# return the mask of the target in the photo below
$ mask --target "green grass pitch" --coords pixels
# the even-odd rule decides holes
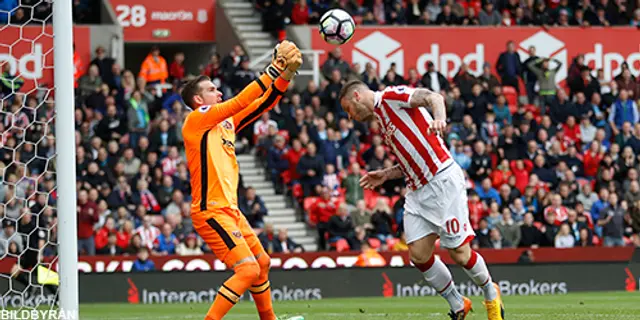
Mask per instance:
[[[544,296],[504,296],[506,311],[505,320],[527,320],[531,319],[552,320],[640,319],[640,293],[614,292],[603,293],[576,293],[564,295]],[[441,297],[413,297],[411,298],[387,298],[330,299],[310,301],[284,302],[275,303],[274,307],[279,315],[302,315],[307,320],[354,320],[385,319],[394,320],[417,319],[448,319],[446,302]],[[152,319],[203,319],[209,304],[199,304],[130,305],[125,304],[81,304],[80,318],[84,320],[113,319],[125,320]],[[242,302],[234,307],[226,319],[233,320],[258,319],[255,307],[251,302]],[[486,319],[486,312],[482,304],[482,298],[473,298],[474,311],[468,319],[475,320]]]

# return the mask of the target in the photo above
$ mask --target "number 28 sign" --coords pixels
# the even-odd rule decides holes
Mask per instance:
[[[215,0],[190,0],[189,6],[184,6],[184,2],[168,0],[111,0],[118,20],[124,31],[125,42],[215,42]]]

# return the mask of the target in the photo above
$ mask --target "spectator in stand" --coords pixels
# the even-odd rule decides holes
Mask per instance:
[[[480,84],[473,84],[472,94],[467,104],[467,108],[466,113],[472,117],[477,129],[482,127],[482,123],[485,118],[485,114],[490,110],[487,99],[483,93],[482,88]]]
[[[364,189],[360,185],[360,180],[362,176],[361,168],[358,162],[353,162],[351,165],[350,170],[347,176],[343,179],[341,184],[345,191],[345,197],[346,203],[352,206],[356,206],[358,202],[364,199]]]
[[[591,184],[589,183],[585,183],[582,187],[580,193],[576,196],[576,200],[583,205],[585,211],[590,212],[591,212],[593,204],[598,201],[598,195],[595,194],[592,190]]]
[[[554,221],[555,225],[559,226],[568,219],[568,211],[566,207],[561,204],[563,200],[560,194],[553,194],[551,197],[551,205],[547,207],[544,211],[545,220],[549,221],[551,220],[545,219],[549,216],[553,216],[555,219]]]
[[[545,58],[543,59],[531,60],[527,63],[526,67],[536,78],[539,89],[538,94],[541,100],[541,108],[540,108],[542,115],[546,114],[546,109],[555,105],[557,92],[556,75],[562,67],[561,60]],[[555,67],[552,69],[550,65],[551,61],[555,62]]]
[[[141,246],[148,248],[150,250],[153,248],[156,238],[160,235],[161,231],[157,227],[152,224],[152,217],[146,214],[143,218],[143,224],[135,230],[136,234],[140,235],[141,241]]]
[[[624,218],[625,212],[628,210],[627,201],[618,202],[618,196],[615,192],[609,194],[607,207],[602,211],[597,222],[598,226],[602,227],[603,242],[605,247],[624,246],[625,244],[623,239],[625,224]]]
[[[229,82],[229,84],[234,94],[236,94],[257,78],[255,72],[249,68],[250,64],[250,60],[246,57],[242,57],[239,68],[235,70]]]
[[[127,216],[127,220],[124,221],[121,226],[119,231],[117,233],[117,245],[124,250],[126,249],[130,242],[130,241],[134,234],[134,228],[133,221],[129,219],[131,218]]]
[[[123,254],[124,250],[120,247],[117,244],[117,234],[112,231],[108,233],[107,237],[107,241],[105,245],[101,248],[97,250],[97,254],[100,255],[118,256]]]
[[[440,25],[448,25],[446,26],[454,25],[458,25],[459,23],[459,18],[453,14],[451,6],[447,4],[445,4],[442,8],[442,12],[438,14],[436,20],[435,19],[435,24]]]
[[[373,233],[382,243],[386,243],[387,240],[393,238],[393,227],[394,223],[391,210],[388,205],[383,199],[379,198],[376,203],[376,205],[373,210],[373,213],[371,217],[371,223],[373,227]]]
[[[117,232],[116,228],[116,224],[114,218],[108,215],[105,220],[104,225],[96,232],[95,239],[95,247],[97,251],[105,247],[108,243],[108,238],[110,234]]]
[[[263,201],[256,193],[255,189],[252,187],[248,187],[245,192],[245,196],[240,198],[239,204],[239,208],[244,215],[247,219],[252,228],[260,229],[264,227],[264,222],[263,217],[268,215],[268,211]]]
[[[203,253],[199,245],[197,236],[193,232],[186,237],[184,242],[179,243],[176,249],[176,253],[181,256],[193,256],[202,255]]]
[[[356,204],[355,208],[350,215],[352,219],[355,228],[362,228],[365,230],[369,231],[374,229],[373,225],[371,224],[371,220],[372,212],[367,209],[366,204],[364,200],[359,200]]]
[[[167,223],[162,225],[162,229],[161,233],[154,241],[154,253],[161,255],[172,255],[176,253],[176,248],[179,242],[176,236],[171,232],[173,231],[171,225]]]
[[[559,231],[557,234],[555,238],[554,243],[555,248],[570,248],[574,247],[575,241],[576,241],[574,236],[570,233],[570,229],[568,224],[567,223],[563,223],[560,227]]]
[[[185,77],[185,64],[184,66],[185,57],[183,52],[177,52],[174,56],[174,60],[171,64],[169,70],[169,76],[172,82],[178,81],[181,82]]]
[[[281,173],[285,171],[289,168],[289,164],[284,156],[286,151],[286,142],[284,137],[277,135],[275,139],[274,145],[268,150],[267,157],[267,167],[270,171],[271,178],[272,182],[278,193],[281,193],[283,188],[280,177]]]
[[[290,238],[288,237],[288,233],[287,229],[281,228],[278,232],[277,239],[273,240],[273,249],[274,247],[273,253],[284,253],[288,254],[293,253],[299,253],[304,252],[303,247],[295,242]]]
[[[481,248],[490,248],[490,229],[486,218],[484,218],[479,221],[478,227],[479,228],[475,229],[476,236],[473,241],[474,245],[474,249]]]
[[[570,234],[574,237],[575,242],[578,243],[580,240],[580,233],[582,229],[588,229],[588,227],[587,223],[578,220],[578,213],[574,210],[572,209],[568,211],[568,218],[566,222],[570,230]]]
[[[599,142],[595,140],[591,142],[588,150],[585,153],[583,158],[584,176],[588,179],[595,179],[598,172],[599,166],[601,162],[604,157],[604,150],[600,146]]]
[[[77,208],[78,216],[78,254],[95,255],[95,244],[93,232],[93,225],[99,221],[99,215],[98,208],[95,202],[89,200],[87,190],[81,189],[78,193],[78,204]]]
[[[634,204],[639,201],[640,201],[640,182],[636,179],[629,181],[629,187],[627,191],[625,192],[623,200],[627,202],[628,203]]]
[[[630,100],[629,94],[627,90],[620,90],[619,98],[612,104],[608,120],[614,135],[618,135],[620,130],[625,122],[630,122],[633,126],[640,121],[640,113],[636,104],[631,98]]]
[[[158,46],[153,46],[151,49],[149,54],[142,63],[138,77],[145,80],[146,85],[151,86],[157,84],[164,84],[169,76],[169,73],[166,60],[160,54],[160,50]],[[143,90],[146,88],[142,87],[137,89]]]
[[[512,245],[508,240],[504,239],[499,229],[495,228],[490,230],[489,235],[489,248],[496,249],[512,248]]]
[[[308,143],[306,152],[300,159],[297,166],[297,172],[301,177],[300,181],[304,191],[305,196],[309,196],[314,192],[317,185],[321,185],[324,172],[324,160],[320,156],[316,154],[316,145],[312,143]]]
[[[477,186],[475,190],[478,195],[483,202],[488,203],[493,200],[500,204],[500,196],[497,190],[492,187],[492,182],[490,178],[483,179],[481,184]]]
[[[159,214],[161,211],[161,206],[153,192],[150,191],[148,182],[144,180],[138,180],[137,185],[137,190],[133,192],[132,196],[132,200],[134,204],[138,205],[142,205],[146,210],[148,212],[152,214]]]
[[[131,97],[127,102],[128,106],[127,110],[128,128],[130,133],[129,140],[131,146],[136,146],[139,138],[147,134],[149,130],[150,122],[149,105],[154,99],[152,95],[147,92],[134,91],[131,96]]]
[[[309,23],[310,11],[306,1],[300,0],[294,2],[294,4],[292,9],[291,20],[293,24],[300,25]]]
[[[322,187],[320,197],[311,208],[309,211],[308,221],[310,226],[317,229],[319,238],[318,245],[319,250],[326,250],[326,234],[328,231],[328,223],[331,217],[337,214],[338,206],[337,201],[331,198],[330,190],[326,187]]]
[[[431,90],[435,92],[448,92],[450,88],[449,82],[441,73],[436,70],[433,62],[429,61],[427,63],[427,71],[422,77],[421,82],[422,86]]]
[[[92,94],[99,91],[102,84],[102,80],[100,76],[100,71],[97,65],[93,64],[89,66],[88,73],[80,78],[79,83],[79,94],[80,98],[84,100]]]
[[[486,148],[485,144],[481,141],[476,141],[474,147],[474,153],[471,159],[471,165],[469,169],[470,176],[475,182],[479,182],[483,180],[489,176],[491,172],[491,160],[490,156],[486,152]]]
[[[520,227],[521,235],[521,239],[518,246],[521,247],[527,247],[536,248],[541,245],[543,235],[541,231],[534,225],[534,217],[532,213],[527,213],[524,218],[524,223]]]
[[[137,253],[137,258],[134,262],[131,268],[131,272],[144,272],[151,271],[155,270],[155,265],[153,261],[149,259],[149,249],[145,247],[141,247]]]
[[[347,62],[342,59],[342,52],[341,48],[337,47],[332,51],[330,52],[328,57],[326,61],[322,64],[322,73],[326,79],[331,79],[332,77],[333,70],[339,70],[342,80],[347,77],[351,69]]]
[[[509,208],[504,208],[502,215],[502,219],[496,226],[500,233],[509,245],[508,247],[517,247],[520,242],[521,238],[521,231],[519,226],[514,220],[511,212]]]
[[[331,244],[336,242],[340,240],[346,240],[350,248],[356,248],[357,246],[355,243],[355,231],[352,219],[349,215],[349,211],[347,206],[345,204],[341,204],[338,208],[336,214],[330,217],[327,223],[327,232],[329,235],[329,243]],[[323,188],[323,194],[325,191]]]
[[[486,1],[483,8],[480,12],[478,16],[480,24],[484,26],[491,25],[496,26],[501,24],[502,18],[500,14],[495,9],[493,1]]]
[[[502,80],[502,86],[510,86],[514,88],[518,91],[518,81],[517,77],[522,73],[522,67],[520,59],[518,54],[515,50],[515,45],[513,41],[509,41],[507,44],[507,50],[499,55],[496,65],[496,69]],[[485,5],[485,9],[488,6],[492,7],[492,4],[489,3]],[[481,24],[486,25],[486,23],[482,23],[482,15],[481,17]]]
[[[116,63],[114,59],[106,55],[106,49],[102,46],[98,46],[95,50],[95,57],[90,63],[90,65],[94,65],[98,67],[99,72],[102,82],[110,84],[113,80],[115,75],[113,72],[113,67],[115,63]]]

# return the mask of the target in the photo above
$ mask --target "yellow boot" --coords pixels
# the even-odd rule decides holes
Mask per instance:
[[[497,297],[491,301],[487,301],[483,302],[487,311],[488,320],[504,320],[504,305],[501,296],[500,290],[497,284],[493,283],[494,286],[497,292]]]

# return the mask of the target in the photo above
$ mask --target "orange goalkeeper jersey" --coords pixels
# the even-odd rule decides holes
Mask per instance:
[[[230,208],[237,209],[237,189],[239,173],[235,152],[235,138],[237,132],[269,110],[279,101],[289,82],[279,77],[273,82],[267,75],[263,75],[251,83],[234,98],[214,105],[201,106],[190,113],[187,117],[182,129],[188,166],[191,176],[192,198],[192,214],[207,210],[222,208]]]

